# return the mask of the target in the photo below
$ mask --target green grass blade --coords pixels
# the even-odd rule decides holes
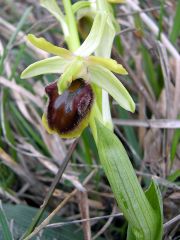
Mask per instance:
[[[0,220],[1,230],[2,228],[3,239],[8,240],[13,240],[13,237],[9,228],[9,226],[4,212],[2,207],[1,200],[0,203]]]
[[[32,9],[32,7],[29,7],[29,9],[28,7],[22,16],[18,24],[17,23],[16,31],[12,34],[11,38],[10,38],[8,43],[4,50],[2,58],[0,60],[0,74],[2,73],[4,68],[3,69],[4,60],[5,60],[8,53],[12,46],[12,45],[16,38],[18,33],[24,24],[26,20]]]
[[[174,19],[173,27],[171,32],[170,35],[170,39],[173,44],[175,44],[175,43],[177,39],[180,34],[180,1],[177,1],[176,12]]]

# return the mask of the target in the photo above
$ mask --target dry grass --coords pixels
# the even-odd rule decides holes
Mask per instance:
[[[136,114],[130,114],[122,110],[116,103],[112,102],[112,110],[116,133],[123,142],[143,186],[147,187],[151,177],[156,178],[160,186],[163,198],[164,208],[164,239],[179,239],[180,235],[179,229],[180,189],[179,183],[180,173],[180,129],[180,104],[180,57],[179,52],[180,48],[178,35],[174,42],[169,40],[175,24],[173,20],[177,7],[177,1],[172,0],[161,6],[161,1],[142,1],[140,8],[133,0],[126,0],[127,4],[118,6],[116,14],[122,30],[117,36],[112,54],[113,58],[125,66],[129,73],[129,77],[119,78],[131,93],[136,103]],[[1,135],[0,144],[0,197],[4,203],[23,204],[28,206],[39,207],[47,197],[51,185],[55,182],[54,178],[67,155],[73,140],[63,140],[46,132],[41,125],[41,117],[46,105],[46,98],[44,92],[44,86],[49,82],[54,80],[56,76],[41,76],[34,79],[20,80],[20,74],[25,67],[34,61],[45,58],[47,54],[35,48],[27,42],[26,34],[30,32],[39,36],[43,36],[52,42],[61,45],[65,44],[60,29],[55,19],[39,6],[38,1],[30,0],[22,1],[0,0],[0,7],[0,131]],[[59,215],[65,220],[70,221],[78,229],[84,230],[84,239],[96,239],[100,234],[103,239],[125,239],[127,225],[122,215],[119,216],[116,204],[99,162],[96,149],[88,128],[84,133],[72,155],[67,158],[71,160],[60,182],[55,185],[50,195],[51,199],[47,201],[50,214],[45,222],[41,224],[38,230],[47,225],[52,216]],[[96,219],[78,223],[73,220],[86,219],[105,215],[110,215],[108,219]],[[28,7],[32,7],[21,23],[20,20]],[[159,32],[161,32],[161,41],[157,40]],[[76,231],[72,236],[76,237]],[[159,19],[162,14],[162,21]]]

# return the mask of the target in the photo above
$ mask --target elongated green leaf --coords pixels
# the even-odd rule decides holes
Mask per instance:
[[[8,240],[13,240],[13,238],[10,230],[8,224],[6,217],[1,204],[1,200],[0,203],[0,224],[2,231],[3,235],[3,239]]]
[[[98,13],[95,18],[93,24],[93,25],[89,34],[86,39],[80,47],[75,51],[75,55],[79,56],[86,57],[90,55],[94,52],[101,42],[101,40],[104,30],[105,24],[107,19],[107,15],[106,14],[102,14]]]
[[[154,210],[155,216],[157,222],[155,232],[155,237],[154,239],[158,240],[162,240],[163,228],[163,216],[162,203],[162,199],[161,194],[159,190],[158,186],[155,180],[153,178],[149,187],[145,193],[146,196],[150,204]],[[129,224],[128,229],[128,233],[127,240],[136,240],[136,238],[133,232],[133,230],[131,226]]]
[[[56,56],[57,57],[53,57],[42,60],[34,63],[29,66],[22,72],[21,77],[22,78],[28,78],[44,74],[57,73],[63,73],[68,65],[71,61],[64,59],[60,57]]]
[[[176,179],[180,177],[180,169],[179,169],[175,171],[168,176],[167,179],[172,182],[176,181]],[[180,181],[179,182],[180,184]]]
[[[145,195],[139,183],[129,159],[125,150],[123,146],[117,137],[108,129],[98,121],[96,121],[97,133],[97,146],[101,163],[103,167],[112,189],[119,206],[127,219],[131,229],[132,233],[135,237],[136,240],[159,240],[158,236],[161,234],[161,229],[159,229],[159,213],[160,209],[159,204],[159,199],[157,196],[153,197],[153,193],[158,190],[152,185],[149,190]]]
[[[6,214],[8,221],[12,219],[16,220],[13,222],[14,238],[18,240],[22,239],[22,235],[23,235],[27,228],[31,223],[32,220],[38,209],[25,205],[20,204],[16,205],[10,204],[3,204],[3,208]],[[78,226],[74,225],[70,225],[66,226],[63,226],[59,229],[44,229],[41,234],[41,237],[35,237],[31,239],[33,240],[41,239],[44,240],[74,240],[83,240],[83,234],[81,229],[78,229]],[[63,222],[67,219],[62,218],[56,215],[52,221],[53,222]],[[42,218],[43,219],[49,215],[49,214],[46,210]],[[0,230],[0,239],[3,240],[9,240],[5,238],[2,238],[2,234]],[[98,239],[102,240],[102,238]]]
[[[38,38],[34,35],[33,34],[29,34],[27,38],[28,38],[28,39],[32,44],[38,48],[47,52],[61,57],[70,58],[72,57],[72,55],[70,51],[64,48],[59,47],[54,45],[46,40],[47,39],[41,38],[43,37]]]
[[[152,179],[151,183],[149,187],[145,193],[146,196],[149,202],[154,210],[156,217],[157,224],[156,225],[156,235],[155,233],[156,238],[154,239],[159,240],[163,239],[162,238],[163,228],[163,207],[162,209],[163,204],[162,202],[162,198],[157,182],[156,183],[155,179]]]
[[[58,5],[56,0],[40,0],[40,2],[41,6],[42,6],[48,10],[60,23],[62,27],[65,37],[69,35],[69,32],[68,27],[65,20],[65,17],[62,12]]]
[[[170,152],[171,160],[171,165],[172,167],[175,158],[178,145],[180,141],[180,129],[176,129],[173,136],[171,146],[171,154]],[[178,119],[180,119],[180,115],[179,114]]]
[[[107,69],[103,67],[99,66],[89,66],[90,81],[94,83],[108,92],[118,103],[121,106],[125,109],[129,111],[134,112],[135,110],[135,106],[134,102],[126,89],[122,84],[115,76],[114,74],[113,74]]]
[[[177,1],[176,12],[174,19],[173,26],[170,36],[170,39],[173,44],[176,42],[177,38],[180,34],[180,1]]]

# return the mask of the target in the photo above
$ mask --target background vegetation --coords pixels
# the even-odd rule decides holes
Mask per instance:
[[[179,146],[180,134],[180,104],[180,58],[179,54],[180,46],[180,1],[152,1],[140,1],[139,8],[135,1],[127,0],[125,4],[117,5],[114,9],[122,30],[117,34],[111,56],[124,66],[130,74],[126,77],[118,76],[132,95],[136,105],[136,114],[129,113],[120,108],[113,100],[111,105],[116,134],[125,146],[142,186],[146,189],[152,176],[159,184],[163,199],[164,209],[164,239],[180,239],[180,209],[180,187],[179,183],[180,171],[180,150]],[[12,232],[15,239],[19,239],[30,224],[35,213],[41,205],[49,191],[50,186],[68,152],[73,140],[63,140],[56,136],[48,134],[41,125],[41,116],[45,108],[47,98],[44,92],[44,86],[57,78],[56,76],[46,75],[27,80],[20,79],[20,74],[24,68],[33,62],[47,57],[46,53],[36,49],[27,42],[26,34],[30,33],[44,37],[55,44],[63,46],[64,40],[58,23],[47,11],[40,7],[38,1],[30,0],[23,1],[1,0],[0,5],[0,146],[0,196],[2,203],[0,210],[0,239],[9,239]],[[53,220],[62,224],[56,229],[52,225],[40,232],[40,239],[92,239],[109,239],[126,239],[127,223],[118,209],[107,180],[100,165],[96,148],[89,129],[86,129],[80,138],[61,181],[57,186],[48,204],[47,211],[44,216],[45,218],[59,204],[59,210]],[[86,29],[88,31],[91,21],[79,16],[78,26],[83,38]],[[82,222],[78,219],[88,219],[92,220]],[[10,231],[7,223],[10,223]]]

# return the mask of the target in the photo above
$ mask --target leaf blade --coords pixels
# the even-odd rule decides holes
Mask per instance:
[[[155,214],[154,210],[142,190],[133,169],[126,152],[119,140],[112,132],[103,125],[100,122],[96,121],[97,133],[97,146],[101,162],[114,194],[119,206],[123,212],[131,227],[133,234],[136,238],[134,239],[149,240],[154,240],[157,231]]]
[[[1,200],[0,203],[0,223],[2,227],[2,231],[4,238],[4,239],[9,240],[13,240],[13,237],[9,228],[7,219],[6,218],[5,214],[2,207]]]

